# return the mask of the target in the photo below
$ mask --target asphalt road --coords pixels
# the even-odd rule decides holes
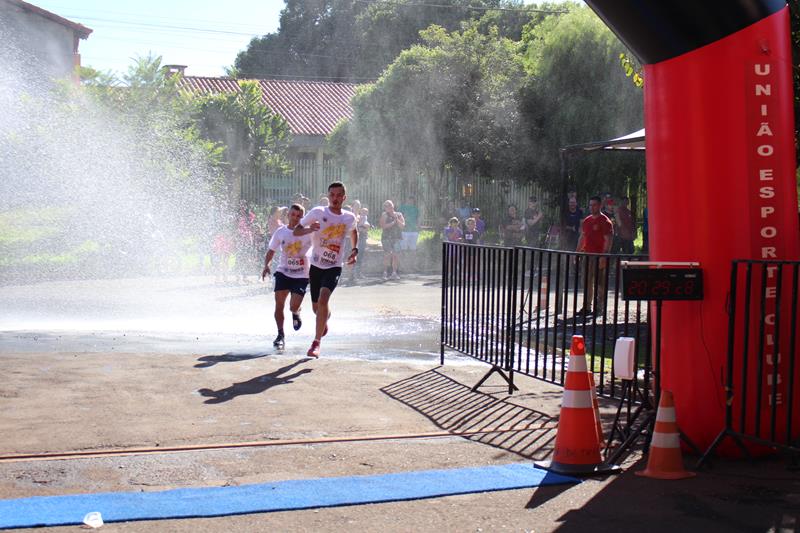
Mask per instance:
[[[272,347],[271,295],[264,285],[216,285],[211,278],[184,278],[65,281],[1,287],[0,302],[0,498],[113,491],[155,491],[180,487],[221,486],[282,480],[384,473],[541,460],[551,457],[563,393],[560,388],[527,377],[515,380],[522,390],[509,397],[503,382],[494,376],[478,392],[470,389],[488,370],[485,365],[448,353],[444,367],[438,364],[439,287],[432,276],[399,281],[336,289],[333,302],[334,314],[320,361],[303,357],[310,341],[310,306],[306,303],[303,330],[289,333],[286,350],[278,354]],[[105,524],[105,531],[488,531],[632,531],[665,532],[797,531],[800,526],[800,477],[779,457],[753,462],[718,460],[691,480],[659,481],[634,475],[646,465],[640,449],[633,450],[621,475],[587,480],[580,484],[379,504],[211,518]],[[108,457],[7,461],[3,455],[151,447],[155,453]],[[219,445],[220,449],[169,453],[166,448],[200,444]],[[615,403],[601,402],[602,418],[607,430],[616,409]],[[235,449],[227,444],[272,441],[274,445]],[[497,431],[459,437],[476,429]],[[73,525],[52,531],[75,531]]]

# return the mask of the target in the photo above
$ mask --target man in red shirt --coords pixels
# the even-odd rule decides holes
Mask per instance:
[[[589,201],[589,208],[590,214],[581,223],[581,231],[576,251],[593,254],[606,254],[610,252],[613,239],[613,225],[610,219],[601,212],[601,200],[599,196],[592,196]],[[595,285],[597,285],[598,299],[595,311],[601,314],[605,311],[606,289],[606,275],[607,261],[606,257],[588,256],[588,270],[586,278],[584,304],[579,314],[591,315],[595,292]]]

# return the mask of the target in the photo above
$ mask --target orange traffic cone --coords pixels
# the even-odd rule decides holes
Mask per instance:
[[[597,430],[599,440],[599,444],[602,450],[605,444],[603,432],[600,415],[599,406],[598,396],[597,396],[595,380],[593,372],[589,371],[588,374],[589,374],[592,398]]]
[[[543,310],[547,308],[547,302],[549,291],[548,276],[542,276],[541,281],[541,289],[539,293],[539,299],[537,309],[539,310]]]
[[[585,357],[585,343],[582,336],[574,335],[572,340],[570,357],[554,450],[553,460],[548,464],[539,466],[558,473],[578,475],[586,475],[619,472],[621,467],[603,463],[600,452],[600,441],[591,390],[591,385]]]
[[[695,473],[684,470],[680,446],[680,437],[676,421],[673,394],[668,391],[662,391],[650,446],[647,466],[645,470],[636,472],[636,475],[660,479],[681,479],[695,476]]]

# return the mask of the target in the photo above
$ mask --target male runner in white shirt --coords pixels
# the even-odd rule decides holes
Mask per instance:
[[[291,297],[289,306],[293,317],[293,327],[295,331],[299,330],[302,324],[299,313],[309,280],[309,253],[312,243],[311,236],[294,236],[293,229],[297,226],[304,214],[304,208],[298,204],[293,204],[290,208],[288,214],[288,226],[282,226],[273,234],[265,258],[264,268],[262,272],[262,281],[270,272],[270,265],[277,250],[281,251],[279,264],[274,275],[275,309],[274,315],[278,331],[278,335],[273,343],[276,348],[283,349],[285,345],[283,325],[284,321],[284,309],[287,296],[291,291]]]
[[[309,275],[312,304],[316,317],[316,336],[306,355],[316,358],[320,356],[320,339],[327,334],[327,323],[331,313],[329,305],[330,296],[336,287],[341,273],[344,260],[343,254],[345,237],[350,236],[352,248],[346,262],[349,266],[356,263],[358,252],[358,237],[355,214],[341,208],[347,196],[344,184],[340,182],[334,182],[328,186],[329,207],[313,207],[294,230],[294,236],[313,234],[313,240],[310,271]]]

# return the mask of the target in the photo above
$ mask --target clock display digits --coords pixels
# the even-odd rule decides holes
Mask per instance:
[[[698,268],[682,268],[678,269],[672,268],[657,269],[641,268],[628,268],[623,271],[623,294],[625,300],[698,300],[703,298],[702,271]]]

